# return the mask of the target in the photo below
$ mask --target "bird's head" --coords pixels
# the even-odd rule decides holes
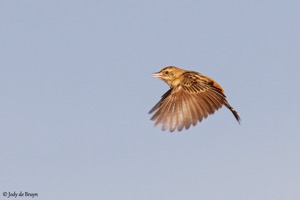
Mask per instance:
[[[158,78],[164,81],[169,85],[172,87],[173,86],[177,85],[177,81],[175,81],[179,76],[185,72],[185,70],[178,68],[174,66],[169,66],[164,68],[158,72],[152,74],[152,77],[157,78]]]

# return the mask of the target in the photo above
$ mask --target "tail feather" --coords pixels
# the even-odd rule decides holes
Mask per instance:
[[[240,124],[241,119],[236,110],[226,101],[224,105],[231,111],[238,122]]]

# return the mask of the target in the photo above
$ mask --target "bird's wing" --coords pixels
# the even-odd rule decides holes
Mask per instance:
[[[223,88],[216,82],[212,79],[196,72],[187,72],[183,74],[184,78],[183,77],[182,85],[183,89],[190,93],[193,93],[198,95],[200,99],[203,98],[203,99],[211,104],[215,110],[217,110],[224,105],[230,110],[238,122],[239,124],[241,120],[240,117],[233,107],[230,105],[226,99]],[[213,111],[212,113],[209,114],[213,114]]]
[[[227,101],[222,88],[216,82],[209,78],[200,74],[193,72],[187,72],[182,75],[182,80],[180,85],[174,88],[172,88],[162,96],[162,99],[151,109],[149,113],[155,112],[151,119],[156,121],[154,125],[162,124],[162,129],[165,130],[169,129],[172,133],[176,128],[180,132],[184,127],[187,129],[192,125],[196,125],[198,121],[200,122],[209,115],[213,113],[224,105]]]

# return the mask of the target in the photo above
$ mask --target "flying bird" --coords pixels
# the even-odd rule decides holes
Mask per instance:
[[[212,79],[197,72],[178,68],[174,66],[168,66],[156,73],[151,74],[153,77],[161,79],[169,85],[170,89],[162,96],[160,101],[149,111],[149,114],[154,113],[150,120],[155,121],[155,126],[162,125],[162,130],[164,131],[169,129],[171,133],[175,130],[181,131],[184,129],[189,129],[191,125],[195,126],[199,122],[206,118],[224,105],[230,110],[238,122],[240,123],[240,116],[228,102],[226,99],[223,88],[216,82]]]

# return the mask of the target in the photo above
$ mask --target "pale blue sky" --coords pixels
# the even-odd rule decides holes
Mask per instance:
[[[242,1],[233,0],[225,1],[107,1],[27,1],[0,1],[0,94],[0,159],[0,199],[4,199],[2,192],[34,192],[39,194],[38,199],[48,200],[59,199],[152,200],[185,200],[189,199],[226,200],[298,200],[300,195],[300,108],[299,104],[300,40],[300,1],[277,1],[266,0]],[[162,132],[159,127],[155,128],[147,113],[168,88],[166,84],[149,76],[168,64],[200,72],[217,80],[224,88],[229,101],[242,117],[242,124],[238,124],[228,109],[223,108],[195,127],[181,133]]]

